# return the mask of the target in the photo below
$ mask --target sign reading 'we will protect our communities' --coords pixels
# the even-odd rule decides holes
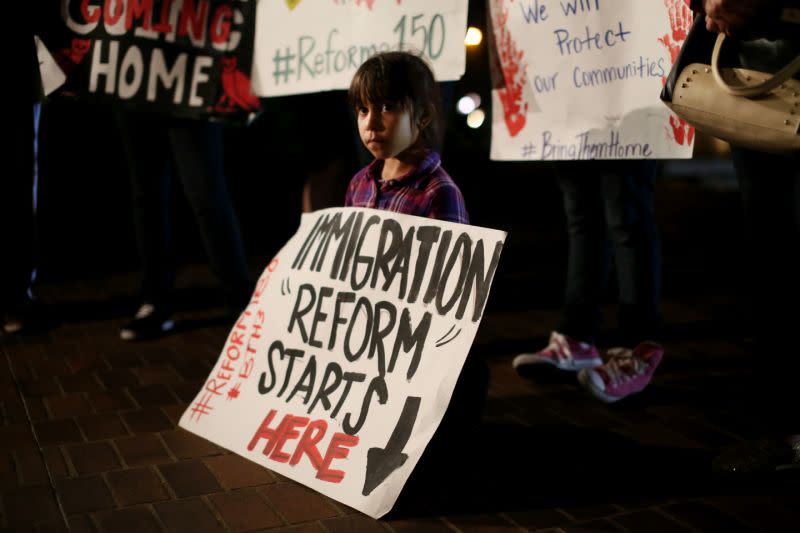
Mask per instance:
[[[337,208],[304,215],[299,230],[264,270],[250,303],[230,333],[217,362],[204,385],[181,419],[180,426],[251,460],[376,518],[389,511],[442,419],[482,317],[505,238],[505,232],[364,208]]]
[[[489,0],[491,27],[499,75],[493,95],[491,159],[503,160],[648,159],[692,157],[694,129],[671,112],[660,100],[659,95],[693,19],[692,13],[683,0]]]

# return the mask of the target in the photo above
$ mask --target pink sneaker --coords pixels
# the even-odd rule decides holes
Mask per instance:
[[[638,345],[632,350],[621,348],[612,349],[608,351],[609,359],[606,363],[594,368],[581,370],[578,374],[578,381],[596,397],[607,403],[611,403],[643,390],[650,381],[664,354],[663,347],[655,343],[647,341]]]
[[[531,353],[525,353],[518,355],[513,359],[512,364],[515,369],[530,365],[549,364],[563,370],[576,371],[601,365],[602,361],[597,350],[593,345],[575,340],[553,330],[551,334],[548,346],[539,352]]]

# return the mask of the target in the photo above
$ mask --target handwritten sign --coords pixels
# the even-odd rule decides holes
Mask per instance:
[[[255,23],[255,0],[150,0],[146,1],[100,0],[61,0],[61,24],[48,29],[43,38],[66,77],[62,92],[86,99],[115,101],[142,111],[155,111],[178,116],[197,118],[212,117],[232,121],[242,121],[260,109],[260,101],[251,91],[250,73]]]
[[[406,50],[420,53],[427,58],[438,80],[457,80],[463,75],[465,67],[464,37],[466,28],[467,0],[312,0],[276,1],[258,3],[255,52],[253,71],[253,86],[256,93],[265,96],[286,95],[347,88],[356,69],[369,57],[379,51]]]
[[[232,330],[204,386],[181,418],[180,426],[275,471],[376,518],[389,511],[440,422],[480,322],[505,238],[505,232],[364,208],[336,208],[304,215],[298,232],[264,270],[248,306]]]
[[[682,0],[489,0],[492,36],[502,80],[493,91],[493,106],[491,158],[498,160],[543,160],[691,158],[694,132],[690,126],[670,112],[659,100],[659,94],[692,21],[692,13]]]
[[[58,66],[47,48],[38,36],[34,35],[34,40],[39,67],[42,86],[42,90],[45,95],[49,95],[64,83],[66,77]]]

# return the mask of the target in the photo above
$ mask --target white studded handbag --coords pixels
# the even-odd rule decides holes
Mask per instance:
[[[713,49],[709,63],[694,61],[680,65],[680,55],[661,94],[661,99],[677,115],[703,132],[742,147],[776,153],[789,153],[800,152],[800,81],[792,77],[800,71],[800,55],[776,73],[767,73],[749,69],[720,67],[720,58],[722,46],[726,39],[725,34],[717,34],[713,41]],[[699,31],[708,32],[696,21],[683,47],[690,45],[691,34]],[[711,43],[708,36],[701,38],[706,46]],[[694,39],[694,47],[701,39]]]

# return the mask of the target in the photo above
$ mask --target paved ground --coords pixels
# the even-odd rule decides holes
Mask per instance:
[[[800,489],[794,477],[747,482],[723,481],[711,476],[710,459],[721,447],[761,434],[764,420],[746,402],[748,343],[733,286],[737,228],[727,216],[737,213],[735,194],[681,183],[663,185],[660,195],[665,257],[664,340],[668,355],[646,392],[614,405],[602,405],[581,390],[572,376],[544,373],[520,378],[510,367],[510,358],[520,350],[541,347],[558,318],[559,264],[563,242],[552,236],[513,231],[475,349],[493,369],[490,395],[479,436],[455,453],[473,461],[418,494],[405,495],[398,510],[378,522],[177,428],[179,416],[200,388],[229,330],[214,312],[198,305],[207,295],[207,277],[200,266],[183,271],[179,332],[158,341],[129,344],[119,342],[116,330],[129,312],[135,277],[123,273],[92,281],[63,280],[45,285],[42,292],[62,319],[60,327],[42,336],[0,339],[0,462],[1,522],[4,531],[134,532],[353,531],[797,531],[800,527]]]

